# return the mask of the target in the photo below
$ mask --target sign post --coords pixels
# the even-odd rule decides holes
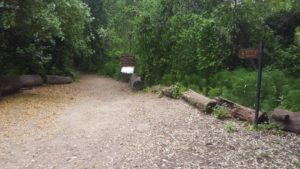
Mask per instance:
[[[258,65],[259,63],[258,70],[258,76],[256,88],[256,102],[255,106],[256,104],[255,119],[255,124],[257,127],[258,121],[258,117],[260,109],[261,90],[262,75],[263,67],[264,50],[264,41],[262,40],[260,45],[259,58],[258,57],[259,62]]]
[[[245,49],[241,49],[239,52],[239,57],[242,59],[258,59],[258,74],[256,88],[256,92],[255,117],[254,122],[256,127],[260,119],[258,119],[260,108],[261,90],[262,75],[263,67],[264,48],[264,43],[262,39],[259,49],[253,48]]]

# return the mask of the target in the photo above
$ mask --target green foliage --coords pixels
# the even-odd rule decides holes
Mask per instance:
[[[283,107],[289,110],[297,112],[300,112],[300,90],[290,90],[286,96],[285,95],[284,100],[282,104]]]
[[[103,75],[115,78],[116,79],[120,79],[121,67],[119,62],[117,61],[109,61],[111,62],[107,62],[104,66],[103,69],[98,72],[101,75]]]
[[[102,19],[101,15],[105,15],[105,12],[100,10],[102,8],[101,1],[97,1],[99,5],[93,5],[92,0],[88,1],[89,6],[81,0],[52,0],[46,1],[30,0],[14,0],[1,2],[1,9],[0,26],[1,36],[0,44],[1,48],[0,67],[1,74],[7,74],[11,72],[10,68],[10,64],[14,65],[15,69],[18,74],[27,73],[48,74],[46,73],[68,74],[68,70],[75,66],[81,68],[88,70],[96,70],[104,60],[105,51],[104,48],[104,42],[96,30],[105,25],[105,23]]]
[[[266,130],[264,131],[269,130],[279,130],[280,128],[280,127],[277,123],[271,122],[267,122],[269,123],[258,124],[257,127],[258,130]]]
[[[257,72],[244,69],[239,69],[234,71],[223,71],[218,73],[210,80],[212,88],[209,92],[210,96],[212,97],[220,95],[224,97],[239,103],[243,105],[255,108],[256,86],[257,76]],[[262,102],[262,109],[267,112],[271,111],[275,108],[281,105],[286,108],[290,110],[299,111],[299,95],[297,91],[300,87],[297,83],[293,78],[287,76],[287,74],[279,70],[275,70],[265,69],[263,74],[262,87],[262,96],[261,94]]]
[[[227,122],[225,126],[225,131],[229,133],[233,133],[238,131],[235,123],[233,122]]]
[[[180,84],[180,83],[176,83],[172,85],[171,84],[171,88],[172,96],[173,98],[178,99],[181,97],[183,92],[187,91],[187,88]]]
[[[217,118],[222,120],[223,119],[229,118],[231,117],[231,113],[225,108],[220,106],[218,106],[214,108],[212,114]]]
[[[45,74],[50,73],[77,76],[73,71],[74,67],[81,70],[97,72],[104,75],[116,78],[120,78],[120,70],[119,57],[124,54],[134,55],[136,59],[136,69],[148,85],[160,84],[173,85],[175,97],[179,97],[182,89],[189,88],[202,93],[211,97],[223,96],[246,106],[255,107],[255,93],[257,72],[253,69],[257,63],[253,60],[242,60],[237,57],[240,48],[258,47],[264,31],[265,49],[265,55],[262,91],[262,108],[265,112],[279,106],[294,111],[300,111],[299,97],[300,83],[297,79],[300,75],[300,26],[299,21],[300,3],[294,0],[276,1],[240,1],[236,4],[232,1],[216,1],[194,0],[190,1],[174,0],[72,0],[50,0],[46,1],[32,0],[7,0],[0,3],[1,7],[0,24],[0,74],[15,74],[30,73]]]

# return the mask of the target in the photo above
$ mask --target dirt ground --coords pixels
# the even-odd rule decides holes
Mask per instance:
[[[16,95],[3,98],[0,102],[0,169],[71,169],[132,168],[235,168],[276,168],[285,169],[300,168],[300,137],[291,133],[272,134],[260,131],[253,131],[246,127],[243,122],[231,121],[237,128],[237,132],[229,133],[225,131],[227,121],[218,120],[213,117],[202,113],[180,100],[173,100],[166,98],[160,98],[156,95],[142,92],[134,93],[128,89],[128,84],[115,81],[111,79],[92,75],[83,75],[80,81],[69,85],[55,86],[46,86],[24,91]]]

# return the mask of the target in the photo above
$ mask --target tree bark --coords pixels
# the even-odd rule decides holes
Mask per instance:
[[[167,97],[173,98],[172,91],[171,87],[165,87],[161,89],[163,90],[162,91],[163,95],[165,95]]]
[[[221,97],[216,98],[218,105],[226,107],[231,113],[233,117],[238,119],[247,121],[254,122],[255,118],[255,110],[238,104],[228,100]],[[258,121],[260,123],[261,123],[267,120],[267,117],[261,112],[259,112]]]
[[[132,74],[130,80],[130,85],[131,89],[135,91],[142,90],[144,87],[144,83],[141,79],[141,77],[136,75],[137,74]]]
[[[46,78],[46,82],[49,84],[68,84],[73,82],[73,79],[71,77],[65,76],[48,75],[47,75]]]
[[[10,94],[17,92],[21,89],[22,85],[20,78],[17,76],[0,76],[0,96],[2,96]]]
[[[192,105],[199,109],[199,110],[203,111],[207,113],[211,113],[213,110],[213,109],[217,104],[216,100],[211,99],[202,95],[197,93],[190,89],[190,90],[184,93],[183,94],[182,98],[187,102]]]
[[[41,76],[37,75],[22,75],[21,74],[20,79],[22,83],[22,87],[28,88],[36,86],[39,86],[43,84],[43,81]]]
[[[280,124],[283,129],[284,130],[294,132],[300,134],[300,112],[292,112],[284,110],[279,109],[275,109],[272,113],[272,119],[279,124]]]

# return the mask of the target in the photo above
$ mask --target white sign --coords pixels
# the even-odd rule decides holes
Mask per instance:
[[[121,72],[127,74],[133,74],[135,69],[135,67],[122,67]]]

